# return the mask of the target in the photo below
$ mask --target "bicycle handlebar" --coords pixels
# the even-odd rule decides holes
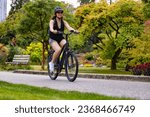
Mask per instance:
[[[75,34],[79,34],[79,32],[72,30],[71,29],[69,33],[65,33],[61,31],[58,31],[57,34],[60,34],[69,35],[73,33]]]

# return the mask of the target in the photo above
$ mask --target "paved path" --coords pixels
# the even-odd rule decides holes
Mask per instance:
[[[140,99],[150,99],[150,83],[148,82],[127,81],[111,80],[93,79],[79,78],[74,82],[70,82],[64,77],[58,77],[58,79],[54,81],[52,80],[50,80],[49,76],[43,75],[42,75],[22,74],[9,72],[0,72],[0,80],[18,84],[25,84],[35,86],[53,88],[51,89],[65,90],[69,90],[84,92],[90,92],[107,95],[111,96],[126,97],[130,97]]]

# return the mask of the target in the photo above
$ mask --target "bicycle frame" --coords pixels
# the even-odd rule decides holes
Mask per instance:
[[[63,68],[64,63],[65,61],[65,57],[66,57],[68,52],[70,49],[69,48],[68,37],[71,33],[67,34],[65,34],[66,38],[65,36],[66,43],[63,47],[57,60],[57,65],[60,65],[58,66],[59,68],[59,74]],[[62,58],[61,56],[62,53]],[[60,59],[60,57],[61,57],[61,58]]]
[[[61,51],[56,61],[54,68],[54,72],[50,72],[49,67],[49,63],[48,66],[48,73],[51,79],[54,80],[56,79],[59,74],[62,70],[63,69],[65,69],[66,76],[69,81],[72,82],[77,78],[78,70],[78,61],[76,57],[73,53],[73,51],[69,48],[69,44],[68,39],[69,35],[73,33],[76,34],[78,34],[78,32],[73,31],[69,31],[71,32],[66,34],[62,32],[59,32],[59,34],[64,34],[65,36],[66,43],[61,50]],[[50,52],[49,50],[48,61],[49,62],[50,62],[52,58],[54,51],[55,50],[51,50]],[[72,72],[72,69],[76,71],[74,73],[73,75],[69,73]]]

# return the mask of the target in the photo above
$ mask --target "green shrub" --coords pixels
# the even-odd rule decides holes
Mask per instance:
[[[85,59],[90,60],[88,61],[94,60],[94,58],[92,53],[89,53],[85,54]]]
[[[13,46],[8,46],[9,52],[8,56],[7,57],[7,61],[10,62],[12,61],[15,54],[23,54],[24,51],[25,50],[20,47],[16,46],[15,47]]]
[[[4,70],[9,71],[20,69],[27,70],[31,70],[33,68],[29,65],[16,65],[6,64],[4,65],[0,65],[0,70]]]
[[[42,59],[42,55],[41,57],[42,53],[42,44],[40,43],[32,42],[27,48],[25,52],[23,53],[25,54],[29,54],[30,55],[30,59],[33,65],[34,64],[40,64]]]
[[[0,44],[0,63],[1,65],[5,64],[6,58],[7,60],[8,52],[8,48],[2,44]]]

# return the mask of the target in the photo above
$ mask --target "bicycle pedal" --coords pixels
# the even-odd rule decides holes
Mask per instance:
[[[54,75],[54,72],[50,72],[51,75]]]

